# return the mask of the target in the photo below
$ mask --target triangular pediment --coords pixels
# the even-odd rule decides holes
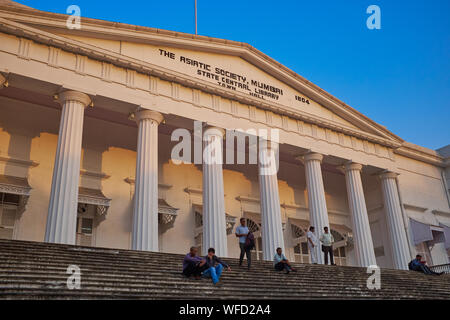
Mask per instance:
[[[127,25],[92,19],[82,19],[82,30],[71,30],[66,27],[67,15],[54,14],[26,8],[4,9],[0,6],[0,18],[31,28],[40,30],[61,40],[74,41],[80,48],[84,45],[89,46],[85,51],[94,53],[93,47],[99,50],[98,56],[107,58],[109,54],[112,61],[131,59],[129,66],[149,65],[159,68],[157,76],[161,74],[171,75],[173,79],[182,79],[201,87],[208,87],[210,91],[219,94],[224,93],[237,99],[243,99],[258,107],[275,110],[289,115],[298,114],[317,123],[332,123],[346,130],[355,130],[394,143],[403,141],[386,129],[292,71],[247,44],[237,42]]]
[[[242,57],[167,46],[139,43],[129,41],[109,40],[70,34],[58,34],[84,43],[98,46],[145,62],[150,62],[168,70],[183,74],[189,78],[202,80],[213,85],[219,85],[225,89],[245,94],[268,103],[274,103],[295,109],[302,113],[316,116],[355,129],[361,129],[350,121],[346,120],[320,104],[259,68],[245,60]]]

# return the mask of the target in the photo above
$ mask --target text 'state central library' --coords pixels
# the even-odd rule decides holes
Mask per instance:
[[[449,264],[450,232],[449,186],[450,182],[450,147],[432,150],[408,142],[248,44],[226,40],[85,18],[81,18],[81,29],[71,29],[66,26],[67,15],[44,12],[7,1],[0,1],[0,238],[185,254],[191,246],[198,246],[202,252],[214,246],[219,257],[239,257],[239,245],[234,232],[243,216],[256,239],[256,249],[252,251],[255,260],[272,260],[276,246],[282,247],[288,259],[309,264],[306,232],[311,224],[320,232],[328,225],[336,242],[333,248],[337,265],[358,266],[376,265],[386,268],[405,269],[416,253],[421,253],[430,265]],[[276,170],[263,170],[266,162],[276,161]],[[213,153],[204,152],[212,145],[216,146]]]

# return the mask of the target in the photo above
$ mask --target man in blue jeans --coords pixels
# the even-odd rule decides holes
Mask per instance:
[[[424,261],[422,261],[422,256],[418,254],[417,256],[416,254],[416,259],[413,259],[408,265],[409,269],[415,271],[421,272],[428,275],[440,275],[444,274],[444,272],[440,273],[437,273],[433,271],[427,266],[426,265]]]
[[[288,275],[291,271],[296,272],[296,271],[291,265],[289,261],[282,252],[282,248],[278,247],[276,250],[276,254],[274,256],[274,267],[276,271],[280,271],[285,270]]]
[[[250,248],[249,248],[245,246],[248,234],[249,234],[249,230],[247,226],[246,227],[246,222],[245,218],[241,218],[240,221],[241,225],[236,228],[236,231],[235,236],[239,238],[240,254],[239,262],[239,266],[242,266],[244,255],[246,255],[247,259],[248,270],[250,270],[251,264],[251,253]]]
[[[205,258],[206,262],[206,265],[205,263],[207,269],[203,272],[203,276],[208,277],[209,275],[212,279],[214,285],[218,283],[224,267],[229,271],[231,271],[231,268],[225,263],[218,258],[215,254],[215,249],[213,248],[209,248],[208,250],[208,254]]]

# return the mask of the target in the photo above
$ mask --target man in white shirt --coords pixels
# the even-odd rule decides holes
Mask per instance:
[[[315,234],[314,233],[315,229],[314,226],[310,226],[309,230],[307,233],[308,249],[310,253],[311,261],[312,264],[317,264],[318,260],[317,259],[316,245],[317,247],[317,238]]]
[[[330,263],[331,265],[335,265],[334,261],[333,252],[333,247],[334,239],[333,235],[329,232],[328,227],[324,227],[324,232],[321,236],[320,239],[321,244],[322,242],[322,250],[324,253],[324,264],[327,265],[328,263],[328,254],[330,257]]]

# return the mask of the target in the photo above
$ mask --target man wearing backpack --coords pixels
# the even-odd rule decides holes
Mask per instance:
[[[239,266],[242,266],[244,255],[246,255],[247,259],[248,268],[250,271],[251,263],[251,251],[253,245],[254,247],[254,236],[253,239],[253,244],[251,243],[252,241],[252,237],[248,237],[249,233],[249,228],[245,225],[246,223],[245,217],[240,219],[240,224],[236,229],[236,237],[239,237],[240,255]]]

